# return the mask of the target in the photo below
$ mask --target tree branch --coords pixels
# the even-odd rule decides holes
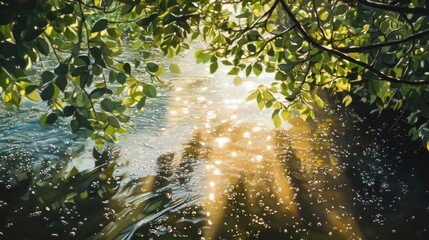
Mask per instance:
[[[372,66],[367,63],[359,61],[352,57],[338,50],[326,47],[321,44],[314,39],[310,35],[303,27],[300,22],[295,16],[289,7],[285,0],[279,0],[282,6],[291,19],[295,24],[296,28],[301,34],[303,38],[315,47],[323,51],[341,58],[355,64],[360,66],[366,69],[380,78],[381,79],[373,79],[375,80],[379,80],[397,83],[413,85],[429,85],[429,81],[411,81],[398,79],[388,75],[378,70]]]
[[[397,45],[411,41],[429,34],[429,29],[427,30],[418,32],[407,37],[403,39],[390,41],[377,43],[372,45],[365,46],[361,46],[357,47],[358,46],[347,48],[334,48],[344,53],[348,53],[359,52],[370,50],[376,48],[380,48],[384,47]]]
[[[408,13],[426,16],[429,16],[429,9],[423,8],[412,8],[404,7],[388,4],[376,2],[369,0],[357,0],[357,2],[366,6],[389,11],[400,13]]]

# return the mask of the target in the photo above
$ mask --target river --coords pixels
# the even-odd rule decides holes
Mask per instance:
[[[259,111],[255,103],[244,101],[248,92],[259,85],[270,81],[271,75],[247,78],[238,86],[234,86],[232,76],[227,75],[228,69],[222,68],[215,74],[209,74],[208,66],[195,64],[191,52],[175,59],[182,69],[182,74],[165,73],[164,78],[169,82],[156,99],[148,102],[145,111],[134,113],[132,129],[129,134],[121,136],[119,143],[103,153],[94,152],[92,143],[70,133],[65,122],[48,129],[39,125],[37,119],[44,107],[29,103],[19,110],[7,111],[0,108],[0,239],[407,239],[429,239],[429,176],[426,172],[429,166],[429,154],[415,142],[410,142],[403,126],[399,125],[390,130],[392,125],[371,117],[365,118],[348,109],[337,107],[317,114],[318,120],[305,122],[295,115],[278,130],[273,127],[270,110]]]

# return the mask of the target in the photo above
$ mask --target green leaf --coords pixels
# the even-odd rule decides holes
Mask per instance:
[[[36,102],[38,102],[42,101],[41,97],[37,91],[34,90],[28,93],[27,94],[26,92],[26,96],[29,100]],[[28,86],[26,90],[27,93]]]
[[[127,107],[133,107],[136,103],[136,101],[131,97],[125,97],[122,102],[123,105]]]
[[[102,100],[100,104],[101,109],[107,112],[113,112],[111,111],[115,110],[115,103],[110,100],[111,99],[106,98]]]
[[[280,69],[280,70],[287,74],[288,73],[293,70],[293,65],[289,64],[280,64],[278,65]]]
[[[76,106],[79,107],[88,107],[90,104],[90,100],[87,95],[83,92],[81,92],[77,95],[76,100]]]
[[[277,110],[273,112],[272,117],[273,122],[275,127],[278,128],[281,126],[281,120],[278,114],[278,110]]]
[[[146,67],[148,71],[152,73],[156,73],[157,72],[159,68],[158,64],[157,64],[153,62],[148,62]]]
[[[236,76],[234,79],[234,85],[237,86],[241,84],[243,80],[240,76]]]
[[[93,75],[88,73],[89,72],[85,72],[80,75],[80,79],[79,84],[81,88],[86,88],[84,87],[88,84],[89,86],[92,81],[92,79]]]
[[[51,84],[48,84],[42,92],[41,95],[42,100],[46,101],[47,100],[51,99],[53,97],[54,93],[54,88],[53,84],[49,83]]]
[[[121,127],[119,122],[116,117],[112,116],[109,116],[108,118],[108,122],[112,127],[119,128]]]
[[[75,41],[77,39],[78,35],[71,27],[68,26],[65,28],[65,32],[63,34],[66,38],[67,40],[71,41]]]
[[[137,104],[136,106],[138,110],[141,110],[145,105],[146,100],[146,96],[143,96]]]
[[[54,69],[54,73],[58,75],[66,75],[68,72],[68,65],[63,63],[61,63]]]
[[[108,20],[106,19],[101,19],[95,23],[91,30],[91,32],[99,32],[107,28],[108,22]]]
[[[232,66],[233,65],[230,61],[226,60],[223,60],[222,63],[223,64],[227,66]]]
[[[248,96],[246,100],[246,101],[250,101],[257,98],[259,96],[260,92],[257,90],[255,90],[251,92]]]
[[[245,70],[245,73],[247,77],[251,74],[252,70],[252,66],[250,65],[248,65]]]
[[[216,62],[214,62],[210,64],[210,73],[213,74],[218,68],[218,63]]]
[[[317,106],[321,108],[325,107],[324,106],[324,102],[323,101],[319,96],[315,95],[314,96],[314,100]]]
[[[76,118],[77,122],[78,120],[79,126],[79,127],[83,127],[90,130],[93,130],[93,128],[87,118],[79,114],[75,114]]]
[[[25,93],[27,94],[31,93],[36,89],[39,87],[36,85],[30,85],[25,88]]]
[[[57,114],[53,113],[49,113],[51,114],[47,115],[46,119],[44,123],[50,125],[51,125],[56,122],[56,121],[58,118]]]
[[[397,61],[396,60],[396,54],[393,52],[387,52],[383,54],[382,58],[381,58],[383,63],[387,66],[392,68],[393,67],[395,66]]]
[[[130,121],[131,119],[131,117],[123,114],[118,115],[116,116],[117,118],[120,122],[124,122],[125,123]]]
[[[64,92],[66,88],[67,84],[67,79],[65,75],[60,75],[55,79],[55,83],[62,92]]]
[[[124,84],[125,83],[127,78],[125,74],[121,72],[119,72],[116,77],[117,82],[121,84]]]
[[[115,82],[115,81],[117,78],[117,73],[115,71],[111,70],[110,69],[109,76],[109,83],[111,83]]]
[[[125,73],[130,74],[131,72],[131,67],[129,63],[125,63],[123,66],[123,68],[125,72]]]
[[[235,67],[233,67],[228,73],[228,75],[237,75],[239,73],[240,69],[241,68]]]
[[[79,194],[80,199],[84,200],[88,198],[88,191],[84,191]]]
[[[47,56],[49,54],[50,50],[49,46],[45,39],[41,38],[37,38],[36,41],[36,46],[39,52],[44,55]]]
[[[22,36],[23,34],[23,40],[26,41],[31,41],[35,39],[43,32],[43,28],[33,29],[29,28],[21,32]]]
[[[290,112],[287,110],[283,110],[281,113],[283,120],[286,121],[288,120],[290,116]]]
[[[252,53],[257,51],[256,46],[253,44],[248,44],[247,47],[250,52],[252,52]]]
[[[261,110],[265,107],[265,103],[263,99],[260,94],[259,94],[256,99],[258,106],[259,110]]]
[[[121,33],[119,29],[115,28],[108,28],[107,31],[110,36],[115,39],[118,39],[121,35]]]
[[[287,79],[287,75],[284,73],[280,71],[278,71],[275,75],[275,80],[283,81]]]
[[[262,71],[263,69],[261,64],[259,63],[255,63],[253,67],[253,71],[257,77],[258,76],[262,73]]]
[[[163,65],[158,65],[158,70],[154,73],[158,76],[160,76],[164,73],[164,69]]]
[[[350,8],[345,4],[340,4],[335,8],[334,9],[334,15],[340,15],[346,13],[346,11]]]
[[[325,21],[328,20],[329,16],[329,12],[328,11],[324,11],[321,15],[320,13],[320,19],[321,21]]]
[[[106,93],[110,94],[114,93],[109,89],[103,88],[97,88],[95,89],[89,94],[91,99],[97,99],[101,97]]]
[[[156,88],[153,85],[149,84],[145,84],[143,88],[143,93],[148,97],[155,98],[157,94]]]
[[[346,106],[348,106],[352,101],[352,97],[349,95],[347,95],[347,96],[343,98],[342,103]]]
[[[88,72],[88,70],[89,70],[87,66],[82,66],[80,67],[74,68],[71,73],[72,76],[75,77],[79,76],[86,72]]]
[[[65,117],[68,117],[73,115],[76,110],[77,109],[73,106],[67,106],[63,108],[63,113]]]
[[[171,64],[169,68],[171,73],[177,74],[181,74],[181,70],[178,64]]]
[[[79,129],[80,128],[79,123],[76,119],[72,119],[74,120],[71,120],[70,125],[72,132],[72,133],[76,133]]]
[[[53,80],[55,76],[55,74],[49,71],[44,71],[41,76],[42,80],[43,85],[44,84]]]
[[[102,67],[105,68],[107,67],[103,59],[102,52],[100,48],[96,47],[91,47],[90,50],[91,55],[94,59],[96,64],[97,64]],[[95,74],[94,70],[93,68],[93,73]],[[95,66],[94,67],[95,69]]]

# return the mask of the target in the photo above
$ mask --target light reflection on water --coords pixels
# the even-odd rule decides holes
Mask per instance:
[[[220,74],[210,75],[204,66],[194,64],[186,58],[181,61],[182,72],[189,75],[167,75],[173,87],[162,92],[155,101],[149,101],[145,112],[135,114],[134,131],[122,138],[117,147],[120,151],[119,156],[101,155],[105,162],[97,163],[91,151],[77,151],[67,169],[69,173],[75,164],[79,169],[90,169],[76,178],[79,184],[60,174],[53,178],[58,193],[57,198],[61,197],[59,189],[74,200],[58,207],[57,215],[53,214],[52,204],[38,203],[37,208],[43,218],[38,231],[41,238],[112,239],[365,239],[428,239],[429,213],[429,178],[425,171],[429,165],[427,152],[411,148],[417,144],[396,140],[400,137],[406,138],[404,131],[387,132],[388,126],[380,127],[343,110],[320,113],[318,122],[304,122],[295,116],[280,130],[274,130],[269,111],[258,112],[254,103],[243,102],[247,92],[270,78],[267,74],[262,80],[249,78],[237,87],[233,86],[233,77],[226,75],[227,69],[221,69]],[[44,137],[24,144],[43,144],[53,134],[60,142],[51,143],[62,150],[62,141],[68,141],[72,136],[36,128],[32,134],[41,132]],[[7,133],[18,141],[24,139],[20,130],[37,126],[36,122],[14,124],[1,122],[9,128]],[[40,154],[46,154],[46,158],[57,159],[70,158],[67,153],[55,158],[50,155],[51,150],[43,148]],[[42,196],[52,188],[41,185],[33,196]],[[43,156],[35,155],[31,145],[27,151],[34,161]],[[26,229],[22,223],[16,222],[10,229]],[[5,140],[1,152],[9,151]],[[48,194],[45,198],[55,203],[55,198]],[[28,204],[24,197],[20,197],[20,204]],[[85,192],[89,196],[87,202],[78,199],[85,198]],[[20,210],[24,220],[26,211]],[[2,220],[2,228],[9,223]],[[27,207],[34,214],[32,207]]]

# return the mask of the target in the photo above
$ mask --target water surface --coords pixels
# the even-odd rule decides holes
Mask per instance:
[[[390,131],[391,125],[369,118],[363,118],[349,110],[335,108],[318,114],[318,121],[305,122],[295,115],[280,129],[274,129],[269,111],[258,111],[255,103],[244,102],[248,91],[271,79],[270,74],[258,78],[247,78],[238,88],[233,85],[233,77],[226,75],[227,69],[220,69],[219,73],[211,75],[206,66],[194,64],[191,53],[179,59],[183,75],[165,74],[171,87],[165,88],[157,99],[148,102],[146,111],[134,113],[133,129],[128,135],[122,136],[118,145],[103,153],[94,152],[91,143],[82,141],[70,133],[65,124],[46,129],[38,124],[39,106],[32,106],[11,112],[1,109],[0,136],[1,195],[0,200],[0,238],[11,239],[264,239],[429,239],[429,175],[425,174],[429,159],[428,154],[415,142],[409,142],[403,126],[397,126]]]

